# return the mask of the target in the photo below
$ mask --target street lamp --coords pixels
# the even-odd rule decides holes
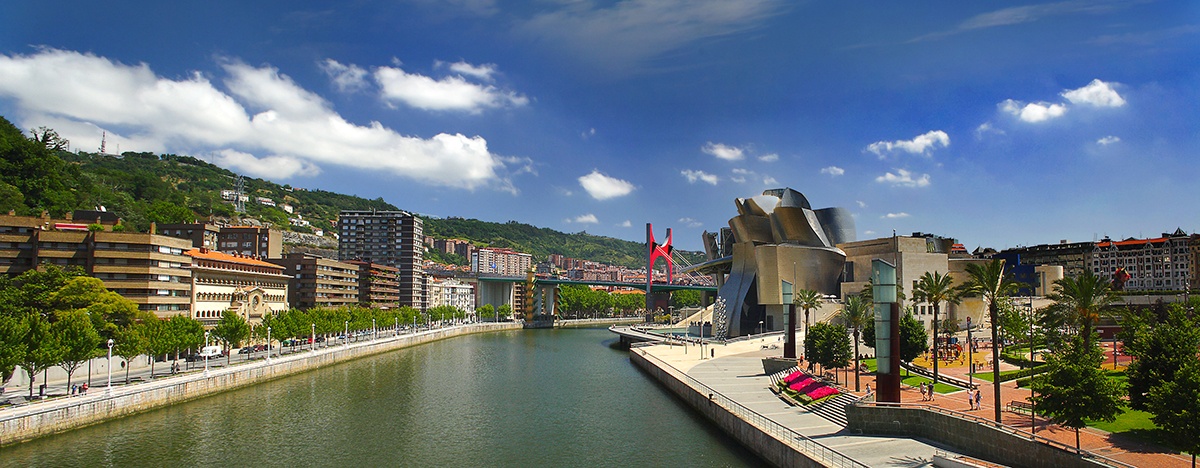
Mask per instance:
[[[373,340],[377,339],[377,335],[376,320],[375,318],[372,318],[372,340]]]
[[[394,336],[398,336],[399,334],[398,321],[398,316],[394,316]]]
[[[764,333],[765,333],[764,323],[765,322],[760,320],[759,322],[760,328],[760,335]]]
[[[315,351],[315,343],[316,345],[315,336],[315,323],[311,324],[312,333],[310,338],[311,340],[310,345],[310,349],[311,351]]]
[[[271,328],[269,325],[267,328],[267,350],[266,359],[268,363],[270,362],[272,345],[271,342]]]
[[[348,327],[348,321],[345,321],[344,326],[345,329],[343,339],[344,337],[344,346],[348,346],[349,342]]]
[[[1031,295],[1029,299],[1030,320],[1030,364],[1031,368],[1035,366],[1036,347],[1034,341],[1034,326],[1035,316],[1033,304],[1033,296]],[[1034,400],[1033,377],[1033,371],[1031,371],[1030,380],[1031,426],[1031,433],[1036,433],[1036,404]],[[1115,342],[1114,344],[1114,354],[1115,352]]]
[[[204,376],[208,377],[209,373],[208,366],[208,354],[205,349],[202,348],[202,353],[204,356],[205,361]],[[205,331],[204,337],[205,339],[204,348],[207,348],[209,344],[209,337],[210,331]]]
[[[106,387],[106,395],[111,394],[111,380],[112,371],[111,360],[112,352],[114,344],[114,340],[110,338],[107,340],[108,350],[108,362],[107,366],[108,370],[108,383]]]
[[[973,387],[973,374],[975,370],[973,363],[973,342],[971,336],[971,316],[966,316],[967,332],[967,346],[969,370],[968,374],[969,380],[968,391]]]

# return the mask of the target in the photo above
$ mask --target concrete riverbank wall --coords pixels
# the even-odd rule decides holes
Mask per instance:
[[[513,322],[475,324],[431,330],[413,334],[395,336],[372,341],[291,354],[284,356],[227,368],[211,369],[207,377],[201,372],[160,379],[145,383],[113,388],[110,394],[96,387],[90,395],[65,398],[7,409],[0,411],[0,447],[186,401],[203,397],[376,354],[463,335],[504,330],[519,330],[523,325]]]
[[[686,375],[656,359],[636,347],[630,350],[630,360],[713,423],[724,432],[737,440],[744,446],[772,465],[782,467],[810,467],[839,466],[834,463],[816,461],[820,457],[804,453],[795,446],[786,442],[793,435],[771,427],[766,418],[756,419],[736,410],[735,403],[719,395],[691,385]],[[852,463],[843,466],[856,466]]]

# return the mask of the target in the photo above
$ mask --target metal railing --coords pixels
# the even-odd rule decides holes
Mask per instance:
[[[866,468],[866,465],[853,459],[771,419],[752,410],[722,394],[644,350],[634,349],[640,356],[653,361],[659,367],[701,394],[708,394],[710,400],[746,422],[756,427],[777,440],[805,455],[828,466]]]
[[[922,409],[969,421],[974,423],[992,427],[1013,436],[1034,442],[1040,443],[1075,454],[1080,457],[1094,460],[1106,466],[1125,468],[1135,468],[1134,466],[1114,459],[1050,439],[1042,437],[1014,426],[1003,424],[990,419],[937,406],[920,403],[903,403],[868,401],[859,400],[853,404],[861,406],[869,406]]]

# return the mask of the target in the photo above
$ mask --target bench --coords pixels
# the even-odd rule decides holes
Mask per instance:
[[[1033,409],[1033,405],[1027,401],[1015,400],[1009,402],[1006,406],[1006,410],[1011,412],[1018,413],[1032,413]]]

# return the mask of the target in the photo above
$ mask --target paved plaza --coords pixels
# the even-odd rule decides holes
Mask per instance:
[[[698,346],[672,346],[660,345],[644,348],[663,361],[756,412],[869,466],[927,466],[936,452],[955,454],[953,449],[927,441],[909,438],[878,437],[849,434],[843,431],[843,426],[805,408],[788,405],[769,389],[771,379],[763,372],[761,357],[782,355],[778,334],[727,345],[705,346],[705,359],[701,359]],[[1159,467],[1190,466],[1190,456],[1163,452],[1163,448],[1150,445],[1131,438],[1089,428],[1081,430],[1081,448],[1133,466]],[[983,393],[982,409],[970,411],[965,391],[936,395],[932,402],[924,402],[917,387],[902,387],[902,402],[929,404],[990,419],[994,414],[992,383],[975,379]],[[1074,447],[1075,432],[1037,418],[1036,435]],[[1001,383],[1001,406],[1013,400],[1027,401],[1029,389],[1016,387],[1015,381]],[[1026,430],[1032,425],[1030,415],[1003,411],[1002,418],[1005,424]],[[939,372],[966,380],[968,368],[965,363],[939,363]],[[874,375],[864,374],[860,377],[861,395],[865,394],[866,385],[876,388]],[[854,390],[853,374],[839,374],[843,386]],[[1001,371],[1015,367],[1001,362]],[[991,350],[980,350],[979,357]],[[716,359],[709,358],[710,348]]]

